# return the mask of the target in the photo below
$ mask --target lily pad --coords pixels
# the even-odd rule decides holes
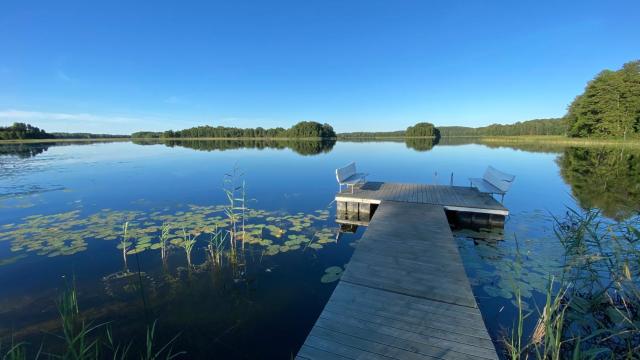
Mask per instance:
[[[331,283],[336,281],[339,280],[343,272],[343,269],[339,266],[332,266],[326,269],[325,270],[325,274],[321,277],[320,281],[323,283]]]

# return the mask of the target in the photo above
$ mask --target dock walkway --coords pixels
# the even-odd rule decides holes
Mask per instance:
[[[447,219],[443,205],[382,199],[356,249],[340,281],[298,354],[297,359],[497,359],[497,355],[475,300]]]
[[[384,200],[414,203],[441,205],[447,210],[455,211],[481,213],[505,216],[509,214],[508,209],[488,194],[479,192],[477,189],[469,187],[422,184],[412,184],[377,182],[368,182],[359,188],[354,189],[353,193],[346,191],[341,192],[336,195],[336,202],[353,202],[377,204]]]

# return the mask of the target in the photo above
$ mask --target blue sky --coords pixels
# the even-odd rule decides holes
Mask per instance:
[[[385,1],[307,0],[168,2],[96,1],[52,1],[40,2],[3,0],[0,6],[0,125],[22,120],[52,131],[81,131],[123,133],[144,129],[153,130],[175,129],[204,124],[245,127],[287,127],[302,119],[330,123],[339,131],[402,129],[418,121],[428,121],[440,125],[474,126],[564,115],[567,106],[594,75],[604,68],[616,69],[626,62],[640,58],[640,1],[435,1],[389,0]]]

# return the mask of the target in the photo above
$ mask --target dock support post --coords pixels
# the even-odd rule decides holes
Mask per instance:
[[[370,221],[371,217],[371,204],[367,203],[360,203],[359,206],[359,220],[362,221]]]
[[[356,202],[347,202],[346,204],[347,208],[346,211],[351,214],[356,214],[357,216],[358,210],[358,203]]]

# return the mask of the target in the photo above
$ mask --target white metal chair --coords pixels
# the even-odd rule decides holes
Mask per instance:
[[[357,173],[355,161],[346,166],[336,169],[336,176],[339,186],[339,192],[342,192],[342,186],[347,185],[347,191],[351,187],[351,193],[353,193],[355,186],[365,183],[367,174],[363,173]]]
[[[504,196],[511,186],[515,179],[515,175],[508,174],[500,171],[490,166],[488,166],[482,178],[470,178],[471,187],[477,188],[480,192],[492,194],[497,194],[501,195],[501,203],[504,199]]]

